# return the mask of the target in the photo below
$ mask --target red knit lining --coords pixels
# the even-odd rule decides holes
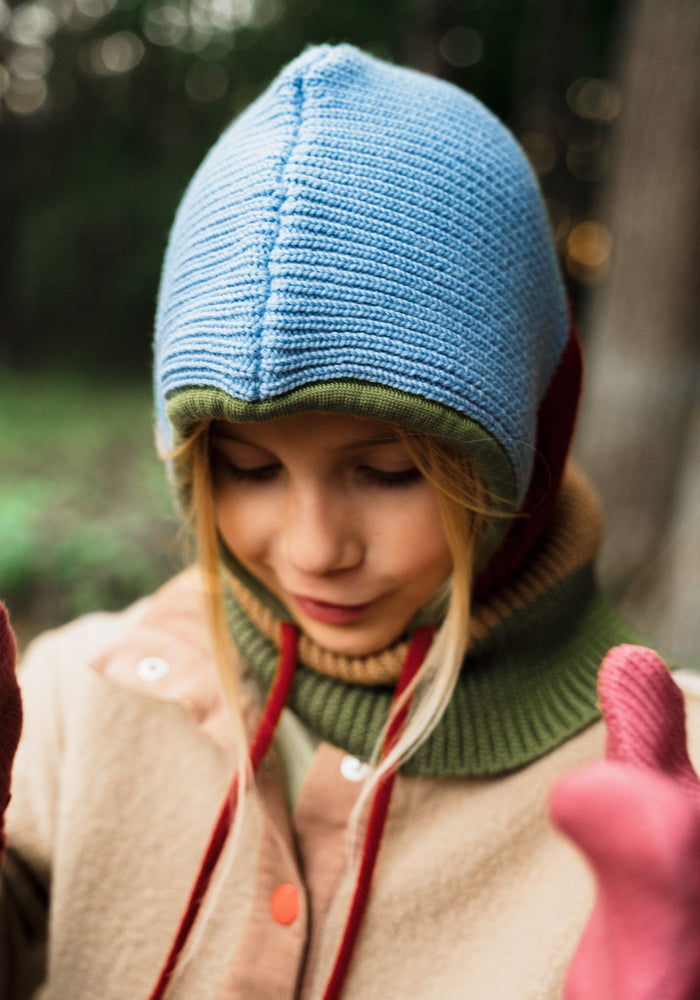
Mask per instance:
[[[515,517],[504,539],[491,559],[475,581],[474,597],[481,598],[504,582],[526,558],[541,536],[551,517],[559,490],[575,426],[581,389],[583,366],[583,358],[575,322],[571,319],[568,339],[554,374],[538,409],[536,438],[533,470],[527,493],[519,512],[521,516]]]

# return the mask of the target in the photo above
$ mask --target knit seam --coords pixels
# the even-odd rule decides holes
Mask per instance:
[[[272,280],[270,268],[270,263],[278,243],[282,224],[282,207],[285,201],[287,193],[286,186],[286,173],[293,153],[296,146],[302,122],[303,92],[303,78],[299,78],[292,81],[292,106],[297,115],[296,125],[292,136],[280,157],[280,168],[278,173],[279,195],[276,213],[276,227],[270,243],[265,263],[265,280],[259,316],[257,346],[255,357],[255,365],[252,380],[260,393],[265,318],[269,301]]]

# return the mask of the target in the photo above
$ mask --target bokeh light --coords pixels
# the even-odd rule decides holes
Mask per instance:
[[[117,0],[73,0],[77,10],[83,17],[94,20],[100,19],[109,13],[115,6]]]
[[[145,53],[145,48],[139,37],[132,32],[126,31],[120,31],[107,36],[92,43],[88,51],[88,62],[91,69],[95,74],[103,76],[117,75],[129,72],[139,64]]]
[[[10,77],[9,85],[4,95],[4,100],[9,110],[18,115],[31,115],[41,110],[46,105],[48,97],[48,89],[44,80],[39,78],[28,79],[19,77]]]
[[[159,46],[173,46],[178,44],[186,35],[188,28],[188,18],[183,7],[172,4],[146,6],[143,18],[143,30],[145,35],[150,42]]]
[[[566,241],[566,268],[572,276],[586,285],[598,285],[608,273],[613,241],[611,231],[603,224],[597,221],[587,220],[578,223],[571,228]]]
[[[58,19],[53,10],[43,3],[24,3],[17,6],[12,12],[5,32],[11,40],[20,45],[32,46],[40,44],[53,36],[59,25]]]
[[[612,122],[619,114],[621,101],[619,89],[612,81],[590,77],[581,77],[574,81],[567,90],[567,102],[570,108],[581,118],[605,122]]]
[[[46,76],[53,62],[53,52],[46,44],[29,46],[21,45],[11,51],[7,60],[7,68],[14,77],[26,79],[37,79]]]
[[[458,25],[451,28],[442,35],[439,44],[439,50],[443,59],[452,66],[459,68],[466,68],[474,65],[481,60],[484,50],[484,44],[482,36],[474,29],[466,25]]]

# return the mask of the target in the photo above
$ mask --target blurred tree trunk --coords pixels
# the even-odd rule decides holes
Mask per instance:
[[[695,0],[632,0],[620,38],[619,79],[622,99],[605,202],[605,217],[614,237],[610,275],[588,316],[588,375],[576,453],[603,496],[607,536],[600,565],[603,586],[622,611],[661,647],[682,658],[700,654],[700,346],[698,326],[700,251],[700,4]]]

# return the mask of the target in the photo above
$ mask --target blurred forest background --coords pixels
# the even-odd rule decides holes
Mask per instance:
[[[94,608],[117,608],[152,588],[183,565],[183,543],[152,441],[149,379],[151,332],[160,263],[175,209],[191,173],[224,126],[261,91],[281,66],[311,42],[350,41],[378,55],[434,73],[475,93],[515,131],[542,182],[574,309],[590,354],[589,380],[577,452],[605,499],[608,530],[602,565],[604,587],[626,615],[672,653],[687,659],[700,649],[700,408],[698,404],[698,254],[700,59],[700,4],[693,0],[299,0],[0,0],[0,468],[0,593],[8,603],[23,644],[37,631]]]

